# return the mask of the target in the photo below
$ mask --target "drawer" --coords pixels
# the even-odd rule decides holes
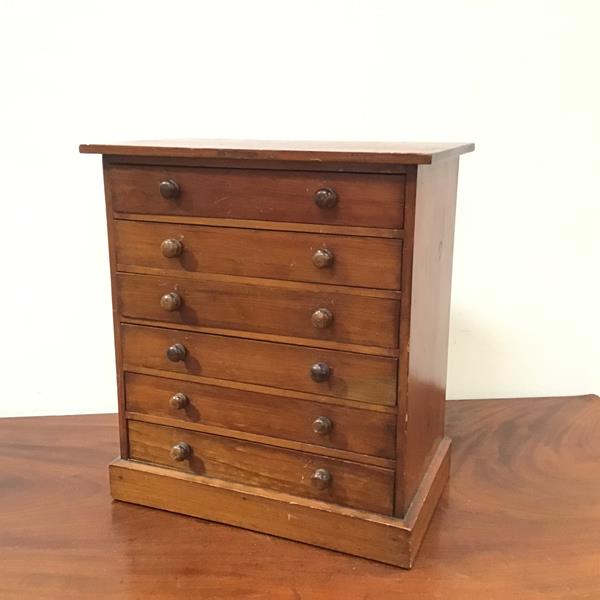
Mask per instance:
[[[392,470],[280,448],[172,427],[158,425],[128,420],[130,458],[137,460],[170,467],[199,475],[283,492],[383,514],[392,514],[392,506],[394,474]],[[320,480],[314,477],[317,471],[326,476]]]
[[[319,292],[239,283],[170,278],[148,275],[118,274],[117,279],[118,311],[125,317],[163,321],[212,328],[286,336],[390,348],[397,347],[400,301],[332,292]]]
[[[402,240],[320,234],[257,230],[226,227],[216,227],[115,220],[116,248],[118,269],[126,271],[133,267],[191,273],[191,272],[277,279],[395,290],[400,289]]]
[[[246,383],[384,405],[396,405],[397,359],[335,350],[329,350],[216,335],[134,325],[121,325],[124,369],[136,371],[136,367],[156,369],[223,380]],[[175,362],[167,357],[166,350],[178,343],[185,348],[185,357]],[[172,358],[178,358],[173,351]],[[321,381],[313,380],[313,376]]]
[[[386,228],[403,228],[405,175],[359,174],[211,168],[109,166],[107,173],[113,209],[117,212],[128,213],[174,215],[226,219],[259,220]],[[161,182],[174,182],[167,191],[176,197],[164,198],[159,190]],[[336,205],[323,208],[316,203],[323,199]]]
[[[125,394],[127,410],[134,413],[176,419],[182,422],[182,427],[189,423],[240,431],[387,458],[393,458],[395,454],[395,415],[275,396],[134,373],[125,373]]]

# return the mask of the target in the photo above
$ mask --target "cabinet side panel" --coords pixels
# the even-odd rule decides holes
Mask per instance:
[[[398,343],[399,352],[397,386],[396,471],[394,507],[396,516],[403,517],[405,513],[405,492],[404,477],[406,453],[406,435],[407,393],[411,297],[413,251],[417,173],[417,167],[412,167],[407,171],[405,191],[404,238],[401,271],[401,285],[402,291]]]
[[[403,471],[403,507],[396,505],[396,510],[407,510],[430,461],[444,434],[444,426],[452,264],[458,167],[458,159],[449,159],[430,166],[419,166],[417,174],[414,223],[411,290],[410,325],[408,349],[408,369],[406,407]]]
[[[116,365],[119,420],[120,453],[122,458],[129,458],[128,436],[126,424],[125,412],[124,381],[123,377],[120,320],[119,316],[116,279],[117,269],[117,263],[116,250],[117,246],[112,204],[112,197],[110,181],[107,173],[108,167],[105,157],[103,157],[103,167],[107,222],[111,279],[111,286]]]

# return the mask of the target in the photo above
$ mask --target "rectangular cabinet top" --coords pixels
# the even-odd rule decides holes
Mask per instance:
[[[284,141],[248,140],[220,140],[183,139],[177,140],[138,141],[113,144],[81,144],[80,153],[87,153],[124,156],[214,159],[276,160],[281,161],[312,161],[320,163],[337,162],[356,162],[376,164],[405,164],[410,165],[427,164],[459,155],[474,150],[474,144],[448,143],[370,142]]]

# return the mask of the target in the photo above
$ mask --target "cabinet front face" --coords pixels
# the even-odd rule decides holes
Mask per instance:
[[[399,341],[403,251],[401,231],[404,219],[406,175],[402,174],[344,173],[283,170],[171,167],[120,165],[107,167],[107,184],[110,192],[114,264],[114,297],[118,317],[128,455],[136,461],[164,466],[223,481],[239,483],[387,515],[394,514],[394,500]],[[176,442],[193,449],[193,458],[173,459],[169,453]],[[391,233],[381,238],[379,227]]]
[[[277,444],[284,449],[271,453],[269,444],[249,447],[263,449],[260,468],[269,476],[253,475],[248,462],[243,477],[230,468],[220,471],[217,462],[206,471],[212,477],[241,482],[386,514],[392,514],[396,445],[396,412],[403,253],[401,236],[378,237],[378,228],[400,232],[404,222],[406,176],[402,174],[345,173],[274,170],[117,165],[106,168],[112,218],[115,304],[118,313],[129,455],[136,460],[180,468],[201,474],[188,463],[169,460],[166,440],[173,431],[200,429],[194,440],[215,457],[232,446],[207,433],[215,430],[228,439],[250,438]],[[327,465],[327,448],[357,461],[352,468],[336,463],[336,482],[328,492],[315,495],[303,469],[299,481],[282,480],[268,464],[303,456],[288,453],[300,444],[317,451]],[[379,503],[359,498],[362,492],[371,497],[359,475],[364,472],[360,462],[387,461],[385,471],[367,471],[380,498]],[[145,448],[144,440],[152,435],[162,440],[163,450]],[[303,225],[309,231],[285,231]]]
[[[443,436],[443,411],[450,268],[457,157],[471,146],[384,144],[365,150],[364,145],[337,145],[308,149],[301,144],[283,149],[259,149],[254,145],[226,148],[190,143],[179,145],[91,147],[83,150],[103,152],[109,235],[118,376],[122,459],[111,466],[111,490],[116,498],[232,524],[404,566],[410,566],[448,473],[448,441]]]

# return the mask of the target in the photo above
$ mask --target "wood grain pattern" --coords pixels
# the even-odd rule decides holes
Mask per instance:
[[[125,155],[106,155],[102,157],[114,166],[124,165],[129,166],[156,166],[235,169],[255,169],[277,171],[288,171],[316,173],[321,172],[352,173],[376,173],[398,175],[406,173],[407,169],[414,168],[414,165],[388,162],[384,163],[346,162],[337,160],[320,162],[315,160],[299,160],[279,161],[272,159],[258,157],[239,160],[228,158],[197,158],[169,156],[161,157]]]
[[[395,470],[396,465],[394,459],[356,453],[351,451],[345,450],[286,439],[267,436],[262,434],[256,434],[245,431],[225,429],[216,426],[204,425],[188,421],[184,423],[173,418],[169,417],[127,411],[125,415],[127,419],[171,427],[183,427],[190,430],[243,440],[269,446],[288,449],[338,459]]]
[[[115,358],[117,389],[117,397],[119,416],[119,430],[120,456],[127,459],[129,451],[125,413],[125,405],[123,372],[121,368],[122,362],[122,348],[121,333],[118,303],[117,278],[117,249],[115,221],[112,217],[112,193],[110,181],[107,172],[106,162],[103,156],[103,178],[106,209],[108,246],[111,282],[111,294]]]
[[[123,344],[123,358],[125,370],[134,370],[137,366],[274,387],[312,393],[325,396],[334,396],[371,403],[394,405],[396,397],[396,373],[397,361],[391,358],[312,348],[150,327],[123,325],[121,329]],[[315,363],[321,361],[330,364],[332,375],[328,381],[317,383],[310,378],[309,369]],[[189,352],[185,361],[176,363],[169,361],[165,355],[166,348],[175,343],[183,343]]]
[[[400,306],[398,301],[337,293],[282,289],[265,286],[249,286],[232,282],[203,281],[145,275],[119,274],[116,279],[120,314],[126,317],[245,332],[250,338],[253,332],[311,339],[318,347],[320,339],[344,343],[394,348],[397,343],[397,332]],[[314,327],[311,320],[312,313],[322,308],[329,309],[334,316],[331,326],[322,329]],[[168,311],[160,307],[161,296],[175,292],[182,303],[179,309]]]
[[[161,167],[119,167],[110,167],[108,174],[113,196],[113,210],[119,212],[141,212],[149,214],[182,215],[218,218],[251,219],[322,224],[353,225],[394,228],[402,228],[404,192],[404,177],[399,175],[348,174],[332,173],[301,173],[290,171],[277,172],[261,170]],[[320,188],[333,188],[340,199],[334,208],[322,209],[315,204],[313,196]],[[177,182],[181,191],[175,200],[164,199],[159,193],[159,182],[172,179]]]
[[[161,467],[130,461],[117,460],[109,466],[112,497],[156,508],[161,508],[201,518],[208,517],[212,520],[255,530],[261,530],[285,538],[290,538],[333,549],[349,552],[360,551],[362,555],[383,562],[388,560],[399,566],[410,566],[408,537],[409,533],[401,520],[378,514],[282,493],[179,472],[173,472]]]
[[[230,283],[242,283],[247,286],[259,287],[266,286],[290,290],[303,290],[315,292],[321,292],[342,293],[357,296],[397,300],[402,297],[402,293],[398,291],[370,288],[354,287],[321,283],[314,283],[251,277],[204,273],[200,274],[195,274],[181,271],[177,274],[177,278],[207,282]],[[170,273],[164,270],[155,270],[142,267],[127,267],[127,272],[144,275],[158,275],[169,277]]]
[[[218,427],[232,430],[232,436],[237,431],[246,432],[345,450],[357,453],[392,458],[395,453],[395,415],[273,396],[250,392],[131,373],[125,373],[126,409],[131,412],[166,417],[179,421],[182,428],[187,424],[197,424],[208,427]],[[320,416],[328,417],[334,424],[328,434],[318,434],[313,431],[313,421]],[[189,402],[183,409],[172,408],[168,400],[176,393],[185,393]]]
[[[95,153],[126,156],[164,158],[196,158],[250,160],[259,159],[281,161],[349,162],[361,162],[365,164],[429,164],[434,161],[443,160],[473,150],[474,144],[453,143],[377,142],[252,140],[195,139],[175,139],[127,142],[118,144],[81,144],[79,150],[83,153]]]
[[[419,505],[410,522],[376,513],[371,513],[313,499],[305,499],[259,488],[183,473],[172,474],[168,469],[118,459],[110,465],[111,490],[113,497],[157,508],[164,508],[197,517],[207,517],[213,520],[270,533],[287,538],[359,555],[406,568],[411,568],[423,537],[423,527],[427,524],[448,476],[449,462],[448,444],[442,445],[416,496]]]
[[[380,346],[365,346],[321,339],[317,344],[311,339],[253,332],[251,335],[246,332],[236,330],[204,327],[165,321],[150,322],[146,320],[127,317],[121,317],[122,324],[129,324],[146,326],[150,325],[185,331],[237,337],[245,339],[250,338],[263,341],[311,347],[317,346],[325,349],[345,351],[397,358],[399,354],[398,348],[384,348]]]
[[[242,483],[250,486],[279,491],[299,496],[385,514],[392,514],[393,471],[386,469],[239,440],[204,433],[129,420],[128,425],[131,459],[138,460],[224,481]],[[191,458],[181,461],[174,461],[169,454],[171,447],[180,442],[188,443],[192,450]],[[331,473],[332,481],[326,489],[320,490],[315,487],[311,479],[316,469],[326,469]]]
[[[389,414],[396,414],[397,410],[396,406],[392,406],[363,402],[330,396],[317,395],[294,390],[290,390],[227,380],[220,380],[216,383],[212,379],[184,372],[167,371],[139,366],[133,367],[129,365],[129,370],[136,373],[178,380],[185,382],[191,382],[222,387],[239,390],[246,392],[255,392],[265,395],[316,402]]]
[[[408,402],[406,381],[408,377],[408,371],[410,348],[410,326],[411,292],[413,264],[414,227],[417,177],[417,167],[407,167],[405,192],[406,196],[404,221],[405,225],[404,234],[404,246],[406,250],[403,254],[401,272],[403,292],[401,298],[400,317],[398,333],[398,346],[399,352],[398,361],[397,398],[396,474],[395,485],[395,516],[402,516],[408,503],[405,500],[405,488],[403,475],[405,470],[405,452],[406,430],[408,421],[407,406]]]
[[[445,406],[451,284],[458,160],[456,159],[418,168],[414,202],[413,243],[411,278],[407,293],[410,297],[410,337],[407,370],[399,373],[400,380],[405,383],[406,403],[398,412],[398,428],[405,431],[405,435],[398,435],[398,455],[402,456],[402,469],[396,481],[403,487],[396,497],[396,515],[403,515],[409,506],[432,456],[444,434],[444,410]]]
[[[384,514],[367,512],[311,498],[301,498],[266,489],[228,482],[203,476],[191,475],[174,477],[169,470],[130,461],[116,460],[110,465],[111,492],[114,498],[236,525],[370,558],[404,568],[411,568],[421,545],[426,528],[448,478],[449,466],[449,441],[446,437],[440,444],[425,474],[405,519],[391,518]]]
[[[600,399],[596,396],[447,402],[447,434],[454,439],[450,483],[435,513],[414,568],[409,573],[384,564],[240,529],[122,502],[110,502],[105,465],[118,453],[117,416],[109,415],[1,419],[0,494],[0,573],[3,600],[69,600],[200,597],[217,599],[248,598],[332,600],[332,593],[351,600],[373,597],[384,600],[484,598],[488,600],[595,600],[598,590],[600,555],[600,479],[597,474],[600,455]],[[349,527],[348,531],[360,545],[362,530]]]
[[[209,218],[175,215],[153,215],[141,213],[135,213],[113,212],[114,218],[119,220],[138,221],[153,223],[177,223],[188,225],[275,231],[326,234],[388,239],[402,239],[404,234],[402,229],[364,227],[354,225],[350,226],[331,225],[304,223],[296,223],[283,221],[279,222],[271,222],[262,220],[242,219],[231,219]]]
[[[394,290],[400,289],[400,265],[402,250],[402,240],[389,240],[327,234],[274,231],[115,220],[117,262],[120,270],[127,271],[130,266],[164,270],[171,273],[214,273],[248,277],[255,277]],[[161,242],[166,239],[177,239],[183,243],[183,252],[179,257],[165,258],[160,251]],[[328,248],[334,255],[333,266],[318,269],[312,262],[313,253],[322,248]]]

